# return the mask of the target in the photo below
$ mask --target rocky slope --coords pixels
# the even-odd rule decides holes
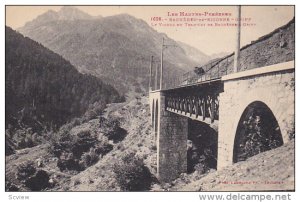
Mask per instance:
[[[190,175],[182,174],[181,177],[170,184],[165,185],[165,190],[175,191],[261,191],[288,190],[290,191],[295,190],[295,172],[294,168],[295,164],[295,145],[294,141],[292,141],[278,148],[264,152],[250,158],[245,161],[242,161],[218,171],[214,170],[210,170],[210,172],[204,175],[200,175],[196,172]],[[163,188],[155,185],[155,190],[164,190]]]
[[[98,163],[70,179],[69,185],[65,185],[69,191],[120,191],[120,188],[115,179],[115,176],[113,172],[113,165],[119,161],[124,154],[129,153],[134,153],[141,158],[152,173],[155,173],[156,167],[156,149],[154,139],[154,134],[151,128],[149,119],[148,99],[144,97],[140,100],[142,101],[134,100],[126,104],[114,104],[108,107],[115,109],[111,111],[108,108],[109,113],[108,117],[121,118],[122,126],[128,133],[123,141],[114,145],[114,149],[104,157],[98,161]]]
[[[98,162],[81,172],[62,172],[56,167],[57,159],[51,156],[47,150],[47,144],[35,147],[31,149],[18,150],[16,154],[6,157],[6,177],[11,183],[19,185],[19,181],[15,179],[17,165],[28,160],[32,160],[36,162],[42,161],[44,166],[40,167],[50,173],[50,178],[57,183],[52,187],[45,190],[71,191],[119,191],[120,189],[113,172],[113,165],[120,161],[121,157],[128,153],[134,152],[138,156],[143,159],[145,164],[154,175],[156,168],[156,148],[154,145],[154,135],[151,128],[150,123],[149,107],[147,98],[144,97],[140,100],[134,100],[124,103],[110,104],[103,115],[108,118],[119,118],[122,127],[127,131],[127,135],[122,141],[115,143],[111,142],[113,149],[107,154],[100,158]],[[273,150],[265,152],[233,165],[217,171],[212,169],[207,173],[202,175],[196,172],[189,174],[182,174],[180,177],[169,184],[162,184],[154,183],[149,191],[243,191],[256,190],[260,191],[265,190],[294,190],[294,141],[292,141],[283,146]],[[88,130],[92,133],[102,136],[98,118],[75,126],[69,130],[74,135],[82,131]],[[21,190],[26,190],[26,187],[21,186]]]
[[[39,169],[46,171],[49,175],[49,177],[55,184],[43,190],[76,191],[117,191],[121,189],[115,179],[115,176],[112,170],[113,165],[120,161],[121,157],[128,153],[135,153],[138,157],[143,159],[145,165],[149,168],[152,173],[155,173],[156,165],[156,161],[155,157],[156,149],[154,145],[154,135],[150,127],[148,99],[144,97],[140,100],[134,100],[124,103],[116,103],[108,105],[106,112],[102,115],[109,119],[117,119],[121,121],[121,126],[127,133],[123,140],[118,142],[109,141],[109,144],[113,145],[112,151],[100,158],[96,164],[89,167],[85,170],[81,172],[73,171],[60,171],[57,165],[58,159],[49,153],[49,144],[47,143],[32,148],[17,150],[15,154],[6,157],[6,182],[17,186],[19,190],[29,190],[22,181],[16,178],[18,171],[18,167],[23,163],[29,161],[33,161]],[[70,134],[75,135],[83,131],[89,131],[92,135],[97,135],[99,139],[103,139],[103,129],[99,123],[99,117],[84,123],[70,127],[67,125],[62,128],[68,127]],[[38,162],[42,162],[42,166],[38,167]]]

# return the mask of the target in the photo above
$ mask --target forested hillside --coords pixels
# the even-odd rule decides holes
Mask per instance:
[[[6,27],[6,39],[5,50],[6,54],[5,63],[6,79],[5,77],[6,123],[6,127],[26,128],[30,126],[33,130],[38,131],[47,128],[55,129],[73,118],[81,115],[90,107],[95,103],[99,108],[104,108],[107,103],[120,101],[121,98],[116,90],[111,86],[104,83],[94,76],[81,74],[67,61],[62,57],[29,38],[25,37],[8,27]]]

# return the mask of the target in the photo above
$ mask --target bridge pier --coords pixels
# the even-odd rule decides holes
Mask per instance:
[[[157,131],[155,131],[156,135],[157,155],[157,176],[161,182],[169,182],[177,178],[180,173],[187,173],[187,147],[188,125],[188,118],[183,116],[178,115],[174,113],[169,112],[165,110],[165,97],[163,93],[159,91],[155,91],[150,93],[150,105],[154,103],[155,104],[154,109],[158,109],[151,112],[154,113],[154,117],[156,117]],[[153,108],[151,105],[151,109]],[[158,112],[158,114],[155,113]]]

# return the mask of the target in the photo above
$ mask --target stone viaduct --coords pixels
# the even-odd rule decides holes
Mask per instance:
[[[217,170],[235,163],[235,146],[238,136],[238,128],[242,118],[249,108],[266,108],[273,116],[278,124],[280,133],[284,144],[290,140],[292,135],[294,135],[295,120],[295,94],[294,83],[295,79],[294,70],[295,67],[294,60],[289,60],[248,70],[240,71],[236,73],[224,73],[213,78],[205,79],[198,77],[194,83],[184,82],[173,88],[149,91],[149,96],[151,116],[157,147],[157,174],[159,179],[165,182],[169,182],[178,177],[180,173],[187,173],[187,144],[189,129],[189,119],[195,120],[209,124],[214,124],[218,126],[217,155]],[[276,37],[277,33],[282,36],[282,29],[277,32],[267,39],[272,41],[272,37]]]
[[[218,104],[215,104],[219,114],[214,121],[218,123],[218,146],[217,169],[220,169],[233,163],[234,151],[234,146],[238,125],[242,115],[249,105],[259,102],[267,106],[274,115],[279,125],[284,143],[289,142],[290,136],[294,131],[294,61],[291,61],[278,64],[236,73],[224,76],[219,80],[213,81],[210,83],[202,83],[190,86],[180,87],[176,89],[178,93],[184,96],[188,96],[190,88],[196,94],[201,94],[202,86],[207,89],[207,85],[219,85],[219,88],[212,88],[211,92],[216,94]],[[163,181],[169,181],[175,178],[181,173],[186,172],[187,168],[187,149],[188,123],[188,119],[193,119],[210,123],[213,119],[211,116],[212,101],[205,101],[208,109],[201,110],[201,104],[194,99],[182,98],[182,103],[178,102],[178,107],[172,105],[168,99],[174,97],[171,90],[159,90],[150,92],[149,96],[152,121],[155,132],[157,147],[157,171],[159,178]],[[202,115],[204,110],[208,115]]]

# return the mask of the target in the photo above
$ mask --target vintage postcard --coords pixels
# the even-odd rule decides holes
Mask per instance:
[[[67,192],[90,191],[94,192],[113,191],[117,192],[144,191],[160,192],[169,191],[209,192],[226,191],[295,191],[295,5],[265,6],[235,5],[225,6],[138,6],[57,5],[53,6],[27,5],[5,5],[5,192],[59,191]]]

